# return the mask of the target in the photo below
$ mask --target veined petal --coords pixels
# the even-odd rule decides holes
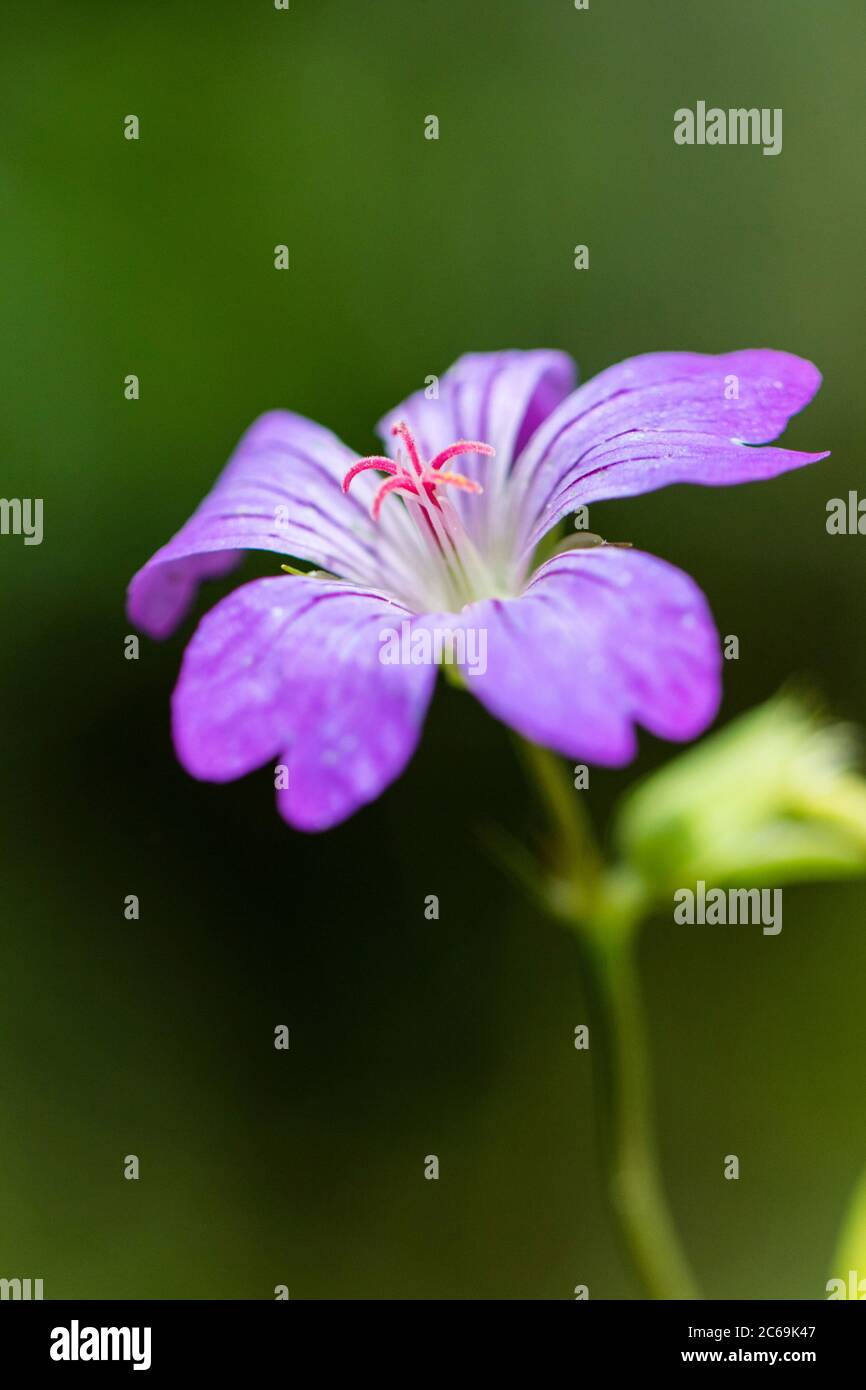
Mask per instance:
[[[606,765],[627,763],[637,751],[635,726],[640,724],[658,736],[677,741],[694,738],[713,720],[720,700],[721,645],[706,600],[694,581],[680,570],[648,554],[629,549],[600,547],[556,556],[540,567],[519,599],[488,600],[469,606],[458,618],[462,627],[475,629],[474,652],[484,649],[487,662],[465,667],[467,687],[490,712],[529,739],[571,757]]]
[[[288,787],[278,792],[278,807],[285,820],[300,829],[316,832],[336,824],[376,797],[401,773],[415,749],[435,680],[435,667],[382,663],[383,633],[399,630],[410,614],[383,594],[328,581],[282,576],[255,581],[238,589],[205,615],[188,646],[173,699],[173,733],[178,759],[194,777],[219,782],[235,779],[272,760],[288,768]]]
[[[821,376],[814,364],[785,352],[756,349],[717,355],[678,352],[641,355],[607,369],[572,393],[545,422],[514,467],[512,499],[521,554],[529,551],[562,516],[588,502],[638,494],[682,481],[718,487],[768,478],[826,457],[826,453],[804,453],[778,448],[757,448],[780,435],[790,417],[805,406],[820,386]]]
[[[351,496],[341,492],[341,480],[356,456],[329,431],[301,416],[276,410],[260,417],[244,435],[218,481],[185,525],[133,578],[128,595],[128,612],[133,623],[157,639],[171,634],[194,600],[200,580],[229,571],[247,549],[259,549],[300,558],[363,584],[385,582],[379,538],[367,512],[376,481],[360,477]]]
[[[457,440],[466,439],[489,443],[497,452],[493,459],[474,454],[462,456],[460,470],[484,489],[481,498],[455,498],[455,504],[473,538],[484,545],[490,540],[503,490],[513,462],[539,425],[572,390],[575,377],[574,363],[566,354],[553,350],[513,351],[465,354],[441,377],[436,400],[419,391],[383,418],[377,429],[391,451],[396,451],[391,426],[402,421],[406,422],[427,461]]]

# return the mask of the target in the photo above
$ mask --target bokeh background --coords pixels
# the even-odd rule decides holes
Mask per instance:
[[[0,1276],[44,1277],[46,1297],[267,1298],[284,1282],[295,1299],[519,1299],[638,1296],[607,1214],[594,1144],[591,1058],[571,1045],[587,1008],[573,943],[534,913],[485,853],[483,829],[498,820],[528,839],[541,824],[504,730],[455,689],[440,687],[421,749],[406,776],[377,804],[325,838],[300,837],[276,818],[270,770],[228,787],[197,785],[175,765],[168,733],[168,700],[187,633],[124,661],[124,589],[131,574],[188,516],[257,412],[283,405],[325,422],[365,453],[378,415],[469,348],[558,346],[575,354],[584,377],[629,354],[656,349],[787,348],[819,363],[826,385],[784,442],[833,452],[827,462],[768,484],[724,492],[681,488],[593,509],[593,528],[661,554],[696,576],[742,656],[726,667],[725,721],[797,674],[821,690],[834,712],[866,724],[865,539],[825,534],[826,499],[863,486],[863,7],[855,0],[595,1],[582,13],[568,0],[293,0],[287,14],[268,3],[45,3],[2,7],[2,495],[45,498],[44,544],[1,538],[3,793],[0,803]],[[642,945],[665,1170],[674,1211],[708,1297],[822,1297],[840,1217],[866,1157],[866,886],[786,888],[783,934],[651,924]],[[672,111],[697,102],[784,108],[784,150],[676,148]],[[638,764],[624,773],[592,772],[592,808],[602,832],[618,791],[673,751],[646,736]],[[740,1154],[741,1181],[722,1180],[723,1155]],[[291,1052],[274,1053],[273,1026],[291,1026]],[[422,1180],[423,1156],[440,1155],[440,1182]],[[273,270],[273,245],[290,245],[291,271]],[[123,920],[125,894],[141,895],[141,921]],[[574,244],[590,245],[590,271],[573,270]],[[141,376],[141,400],[123,399],[126,373]],[[141,1159],[138,1183],[121,1178],[126,1153]],[[427,893],[441,897],[439,923],[422,915]],[[121,135],[127,113],[142,122],[137,144]],[[438,144],[422,138],[428,113],[442,122]],[[272,559],[257,557],[245,575],[271,572]]]

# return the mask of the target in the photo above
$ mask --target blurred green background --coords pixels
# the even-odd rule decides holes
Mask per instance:
[[[863,480],[863,7],[855,0],[595,1],[582,13],[568,0],[292,0],[288,13],[257,3],[4,5],[2,43],[3,496],[45,498],[45,543],[0,538],[4,665],[0,973],[0,1276],[44,1277],[46,1297],[270,1297],[279,1282],[296,1298],[569,1298],[579,1282],[597,1299],[638,1295],[607,1215],[593,1136],[592,1057],[572,1047],[587,1008],[573,942],[533,913],[485,854],[478,831],[498,819],[525,838],[541,823],[504,730],[457,690],[440,687],[421,749],[407,774],[379,803],[325,838],[297,836],[275,816],[270,769],[229,787],[195,784],[173,761],[167,706],[186,635],[123,660],[127,579],[190,513],[257,412],[282,405],[323,421],[365,453],[378,415],[469,348],[558,346],[575,354],[583,377],[637,351],[777,346],[814,359],[826,384],[784,442],[833,452],[829,461],[766,485],[719,491],[680,488],[593,509],[593,528],[660,554],[695,574],[742,657],[726,666],[725,720],[799,673],[822,690],[834,712],[866,723],[865,539],[825,534],[825,503]],[[708,1297],[822,1297],[838,1223],[866,1154],[865,885],[786,888],[783,934],[651,924],[642,944],[664,1164],[674,1211]],[[697,102],[784,108],[784,150],[676,148],[672,111]],[[617,792],[672,751],[645,736],[639,763],[622,774],[592,772],[592,806],[602,830]],[[291,1026],[291,1052],[274,1053],[273,1026]],[[722,1180],[723,1155],[740,1154],[740,1182]],[[141,1181],[122,1180],[124,1154],[140,1155]],[[141,921],[123,920],[125,894],[141,895]],[[273,270],[273,246],[290,245],[291,271]],[[422,1179],[425,1154],[440,1155],[440,1182]],[[573,270],[574,244],[590,245],[590,271]],[[140,375],[141,400],[124,400],[123,377]],[[438,924],[422,915],[427,893],[442,901]],[[137,144],[121,134],[127,113],[142,122]],[[422,138],[429,113],[440,117],[439,143]],[[274,568],[258,556],[246,576]]]

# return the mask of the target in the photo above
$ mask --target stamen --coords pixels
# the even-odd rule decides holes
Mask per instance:
[[[482,442],[461,440],[449,446],[434,457],[430,464],[431,469],[438,470],[453,457],[466,453],[474,452],[486,456],[495,456],[495,448]]]
[[[384,498],[391,492],[401,489],[417,494],[418,488],[414,481],[408,476],[395,476],[384,481],[374,497],[371,509],[371,514],[374,520],[378,520]]]
[[[463,490],[479,494],[484,490],[476,481],[468,479],[463,475],[448,471],[437,476],[435,485],[446,484],[452,484]],[[425,487],[431,489],[431,500],[435,500],[432,491],[434,484],[425,482]]]
[[[450,487],[472,494],[481,494],[482,485],[474,479],[445,467],[450,460],[462,454],[476,453],[485,457],[495,456],[494,447],[479,441],[459,440],[439,452],[429,464],[424,462],[409,426],[401,421],[392,425],[392,433],[403,445],[395,460],[380,456],[368,456],[357,461],[345,474],[342,485],[346,493],[354,478],[363,471],[377,469],[386,474],[373,498],[370,514],[378,522],[385,498],[392,492],[400,492],[406,505],[406,512],[415,524],[434,567],[428,578],[435,576],[436,589],[444,594],[442,601],[453,604],[468,602],[480,589],[491,589],[490,575],[468,533],[458,510],[437,491]]]
[[[442,471],[444,464],[457,455],[473,452],[492,457],[496,452],[491,446],[479,441],[459,440],[440,452],[428,466],[423,463],[414,438],[407,424],[398,421],[392,428],[392,434],[403,442],[415,472],[414,476],[399,458],[396,463],[385,456],[367,456],[356,462],[345,474],[342,484],[343,491],[347,492],[355,476],[369,469],[375,469],[389,473],[391,486],[384,484],[375,495],[371,509],[372,518],[378,519],[383,499],[392,491],[404,490],[415,494],[438,508],[436,489],[442,485],[451,485],[465,491],[479,493],[484,491],[479,483],[451,470]]]
[[[342,482],[342,489],[344,493],[348,493],[349,487],[354,477],[363,471],[374,468],[393,474],[397,473],[397,468],[393,461],[383,456],[368,456],[360,460],[349,469]]]
[[[403,441],[416,472],[420,475],[424,470],[414,438],[407,424],[399,422],[392,426],[392,435],[397,438],[401,438]]]

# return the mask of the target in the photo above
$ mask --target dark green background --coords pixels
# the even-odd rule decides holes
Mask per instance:
[[[257,3],[91,4],[5,5],[0,46],[3,495],[45,498],[44,545],[0,538],[4,673],[0,973],[0,1276],[44,1277],[46,1297],[269,1297],[284,1282],[294,1298],[568,1298],[579,1281],[597,1298],[636,1295],[605,1210],[593,1137],[592,1059],[571,1046],[587,1008],[572,942],[534,914],[483,851],[478,830],[499,818],[527,838],[541,824],[504,731],[458,691],[440,689],[415,763],[380,803],[322,839],[295,835],[275,816],[270,770],[228,787],[197,785],[174,764],[167,703],[187,633],[125,662],[123,595],[129,576],[188,516],[257,412],[283,405],[325,422],[364,453],[377,416],[467,349],[558,346],[575,354],[584,377],[636,351],[778,346],[817,361],[826,385],[785,442],[834,452],[828,462],[769,484],[723,492],[681,488],[593,509],[593,528],[668,557],[698,577],[725,632],[740,634],[741,660],[727,665],[724,719],[768,696],[791,674],[806,675],[844,716],[866,721],[862,538],[825,535],[825,503],[863,480],[863,6],[856,0],[597,0],[582,14],[567,0],[293,0],[288,14]],[[674,1208],[707,1295],[820,1298],[847,1193],[866,1158],[863,885],[786,888],[783,934],[650,926],[641,953],[652,1031],[663,1155]],[[672,111],[697,102],[784,108],[784,149],[675,147]],[[592,775],[592,807],[602,828],[616,791],[671,751],[645,737],[636,769]],[[273,1052],[273,1025],[291,1026],[291,1052]],[[722,1180],[723,1155],[740,1154],[741,1181]],[[273,245],[290,245],[291,271],[274,272]],[[423,1181],[423,1156],[440,1155],[441,1181]],[[141,895],[141,921],[123,920],[125,894]],[[122,1180],[122,1157],[140,1156],[140,1182]],[[123,400],[126,373],[141,376],[141,401]],[[572,269],[576,242],[590,245],[590,271]],[[126,113],[141,118],[139,143],[122,138]],[[426,114],[440,116],[439,143],[422,139]],[[440,922],[423,919],[426,894],[441,897]]]

